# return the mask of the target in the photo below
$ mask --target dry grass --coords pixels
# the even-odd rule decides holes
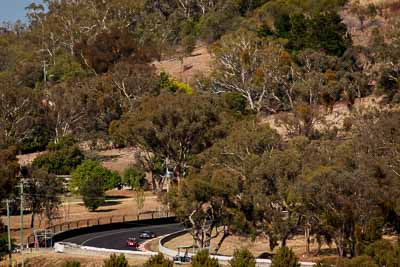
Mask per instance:
[[[121,173],[127,168],[135,162],[135,154],[136,148],[124,148],[122,149],[111,149],[94,152],[95,156],[99,158],[103,166],[111,170],[117,171],[117,172]],[[25,166],[31,164],[34,159],[40,155],[44,154],[46,152],[39,152],[35,153],[27,154],[17,156],[20,165]],[[83,151],[89,152],[87,149]]]
[[[362,5],[366,5],[373,4],[378,5],[383,4],[394,3],[398,1],[399,0],[352,0],[351,2],[359,1]]]
[[[253,241],[247,237],[229,236],[224,242],[219,252],[220,254],[229,256],[233,254],[236,249],[246,248],[250,250],[256,258],[264,253],[274,253],[270,250],[268,240],[264,238],[258,238]],[[306,254],[304,237],[299,235],[288,241],[287,245],[294,250],[294,251],[299,257],[301,261],[313,261],[319,258],[312,256],[307,256]],[[189,246],[193,244],[192,238],[190,234],[187,234],[176,238],[166,243],[165,246],[168,248],[176,250],[178,246]],[[334,248],[335,246],[330,247],[325,244],[322,248],[322,254],[325,256],[334,256],[336,252]],[[311,255],[315,255],[317,248],[317,244],[315,243],[311,245]],[[212,242],[211,247],[216,247],[219,240],[215,238]]]
[[[98,267],[103,266],[104,261],[110,256],[106,255],[77,255],[63,254],[52,252],[45,252],[41,251],[36,253],[28,254],[24,254],[25,260],[25,266],[34,267],[63,267],[67,262],[76,261],[80,262],[82,267]],[[140,266],[146,262],[147,258],[139,256],[126,256],[130,265],[133,266]],[[17,254],[12,256],[14,264],[21,263],[21,256]],[[6,267],[8,263],[7,261],[0,262],[0,267]]]
[[[206,46],[199,46],[193,51],[192,55],[188,57],[184,57],[182,62],[179,58],[175,58],[158,62],[154,62],[155,67],[161,72],[162,71],[166,72],[176,79],[185,82],[189,83],[199,74],[207,75],[211,70],[211,65],[212,57],[208,50]]]
[[[315,128],[322,131],[327,124],[330,127],[336,127],[339,129],[343,128],[344,119],[352,115],[352,113],[347,107],[346,103],[338,103],[333,107],[332,111],[328,112],[325,108],[321,106],[319,111],[322,115],[322,119],[315,123]],[[372,96],[368,96],[368,97],[356,99],[353,110],[361,110],[371,108],[379,108],[379,103],[382,99],[382,97]],[[267,123],[274,129],[282,136],[287,136],[287,129],[279,123],[279,117],[285,115],[285,113],[281,113],[267,116],[260,118],[261,123]]]
[[[380,10],[379,14],[374,17],[367,18],[364,23],[364,28],[365,29],[361,30],[360,22],[356,14],[351,13],[351,8],[345,8],[341,13],[344,22],[347,26],[350,33],[352,37],[353,42],[355,46],[367,46],[371,38],[374,29],[378,29],[385,37],[389,42],[390,38],[390,33],[393,31],[397,31],[397,27],[392,21],[398,19],[399,15],[399,11],[400,5],[398,0],[351,0],[347,6],[350,7],[358,1],[363,5],[366,6],[370,4],[374,4]]]
[[[96,153],[98,157],[102,158],[102,165],[107,168],[118,172],[122,174],[124,170],[134,163],[136,162],[135,155],[136,149],[134,148],[125,148],[123,149],[112,149],[101,151],[100,151]]]
[[[158,238],[153,239],[146,243],[145,245],[145,249],[149,251],[158,252],[159,252],[159,242],[161,238],[162,237],[158,237]]]

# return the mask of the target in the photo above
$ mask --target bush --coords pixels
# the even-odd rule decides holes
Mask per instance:
[[[218,267],[220,266],[217,259],[211,258],[210,259],[208,250],[201,250],[197,252],[197,253],[192,259],[192,267]]]
[[[329,263],[324,261],[319,261],[321,262],[316,262],[318,263],[314,266],[317,267],[331,267],[335,265],[330,264]]]
[[[64,266],[65,267],[79,267],[81,266],[80,262],[76,261],[69,261],[65,263]]]
[[[113,172],[100,165],[97,161],[87,160],[80,164],[72,174],[72,177],[69,185],[71,192],[79,192],[83,199],[85,205],[90,211],[94,211],[105,202],[105,190],[115,188],[121,184],[121,179],[119,175],[115,172]]]
[[[112,254],[109,259],[105,260],[104,263],[103,267],[129,267],[128,262],[124,255],[122,254],[121,253],[118,257],[116,254]]]
[[[373,260],[373,259],[367,256],[359,256],[350,260],[346,259],[340,260],[342,261],[337,264],[338,267],[378,267],[378,266]]]
[[[104,190],[112,189],[120,186],[122,181],[121,177],[117,173],[106,168],[102,166],[99,162],[91,160],[85,160],[77,167],[75,171],[73,171],[71,175],[70,188],[71,191],[79,191],[80,187],[88,180],[94,180],[92,179],[102,180],[102,184],[104,185]]]
[[[247,249],[244,249],[240,250],[235,250],[233,257],[230,262],[230,265],[233,267],[254,267],[256,266],[256,262],[254,257],[251,252]]]
[[[39,156],[32,161],[32,167],[36,169],[43,169],[50,173],[58,175],[68,175],[84,160],[84,156],[78,147],[74,146],[58,150],[49,152]]]
[[[286,247],[281,247],[278,252],[273,258],[271,267],[298,267],[301,265],[298,263],[298,259],[292,250]]]
[[[103,204],[104,204],[105,200],[105,192],[103,182],[101,179],[96,179],[95,177],[87,180],[81,185],[80,191],[79,191],[83,199],[84,204],[90,211],[94,211]]]
[[[52,142],[48,143],[47,148],[50,151],[59,151],[64,149],[68,149],[72,147],[77,145],[77,140],[71,135],[67,135],[63,137],[57,142]]]
[[[236,112],[243,113],[245,112],[247,102],[246,100],[241,94],[237,93],[227,93],[225,94],[224,95],[224,101],[228,108]]]
[[[364,250],[364,254],[370,257],[374,260],[374,262],[380,266],[385,266],[389,267],[400,266],[400,251],[395,249],[389,241],[385,240],[379,240],[367,246]]]
[[[182,39],[182,43],[181,41],[185,54],[188,56],[190,56],[195,49],[196,47],[196,37],[192,34],[191,34]]]
[[[5,234],[0,234],[0,262],[3,258],[5,254],[6,255],[8,252],[8,242],[7,235]]]
[[[70,135],[62,137],[58,143],[52,142],[47,145],[48,152],[39,156],[33,160],[32,165],[33,169],[43,169],[50,173],[58,175],[68,175],[84,160],[84,156],[80,149],[78,148],[76,140]]]
[[[45,150],[47,146],[50,141],[50,136],[51,136],[49,131],[44,125],[38,124],[33,127],[31,136],[23,140],[18,146],[19,149],[23,154],[28,153],[32,153]]]
[[[51,81],[63,81],[76,77],[81,77],[86,75],[90,72],[84,69],[83,69],[81,64],[68,54],[62,54],[57,56],[56,64],[51,66],[48,71],[48,80]]]
[[[318,50],[322,50],[331,55],[342,56],[343,54],[351,44],[351,40],[347,36],[347,29],[345,24],[343,24],[341,18],[338,14],[331,12],[332,13],[320,14],[313,17],[309,18],[301,14],[295,14],[290,17],[290,24],[286,21],[289,17],[282,17],[275,22],[278,30],[277,34],[281,37],[288,39],[289,41],[286,47],[287,49],[299,51],[308,48]]]
[[[143,266],[144,267],[173,267],[173,262],[166,258],[161,254],[157,254],[159,255],[152,256]]]
[[[174,93],[177,92],[184,92],[189,95],[193,95],[193,88],[189,85],[183,82],[180,82],[170,78],[170,77],[167,73],[163,72],[160,73],[159,82],[159,88],[162,89],[170,91]]]
[[[380,76],[378,81],[377,88],[378,92],[380,92],[386,95],[389,101],[393,101],[392,100],[400,88],[400,84],[399,80],[400,76],[400,71],[397,69],[386,69],[382,71],[381,72],[381,76]]]
[[[140,167],[136,166],[131,166],[124,171],[123,178],[123,183],[128,186],[132,186],[132,189],[138,189],[143,188],[146,184],[145,173]]]

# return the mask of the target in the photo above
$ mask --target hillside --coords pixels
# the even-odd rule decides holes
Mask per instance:
[[[170,241],[173,247],[191,243],[201,251],[231,254],[237,249],[236,256],[247,262],[260,255],[271,258],[277,266],[287,266],[286,259],[295,264],[299,260],[327,261],[328,266],[378,266],[400,261],[397,241],[400,236],[400,116],[400,7],[399,1],[313,0],[203,0],[181,1],[119,0],[99,1],[47,0],[40,4],[31,4],[26,10],[28,18],[26,23],[5,24],[0,30],[0,189],[0,210],[5,211],[4,203],[10,203],[13,237],[17,235],[18,216],[22,209],[26,231],[58,223],[89,219],[111,222],[116,216],[122,220],[165,208],[191,229],[191,233]],[[0,244],[6,244],[6,227],[0,221]],[[49,260],[49,264],[62,263],[61,259]],[[76,258],[89,266],[92,261]],[[0,245],[0,255],[8,250]],[[39,257],[31,262],[47,261]],[[24,203],[20,201],[23,188]]]

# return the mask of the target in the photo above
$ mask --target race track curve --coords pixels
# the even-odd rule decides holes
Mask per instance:
[[[87,246],[101,248],[121,250],[137,250],[137,249],[129,247],[126,244],[127,239],[130,237],[136,237],[139,243],[140,244],[148,240],[138,238],[141,231],[151,231],[155,233],[158,237],[164,235],[173,233],[184,229],[184,226],[178,223],[173,224],[155,225],[143,225],[139,226],[133,223],[131,228],[127,228],[86,234],[77,236],[70,238],[62,240],[64,242],[68,242],[83,246]]]

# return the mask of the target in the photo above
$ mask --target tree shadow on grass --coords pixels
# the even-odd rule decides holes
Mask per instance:
[[[272,259],[272,258],[274,254],[268,252],[264,252],[260,254],[257,258],[264,259]]]
[[[130,197],[126,196],[120,196],[116,195],[118,196],[106,196],[106,200],[111,200],[126,199]]]
[[[104,202],[101,206],[101,207],[105,207],[118,205],[122,203],[121,201],[116,201],[112,200],[114,201],[110,201]],[[85,206],[84,203],[80,203],[79,206]]]
[[[102,212],[110,212],[118,210],[116,209],[98,209],[93,212],[99,213]]]
[[[111,201],[107,201],[105,202],[101,205],[102,207],[107,206],[113,206],[118,205],[122,203],[121,201],[117,201],[113,200]]]

